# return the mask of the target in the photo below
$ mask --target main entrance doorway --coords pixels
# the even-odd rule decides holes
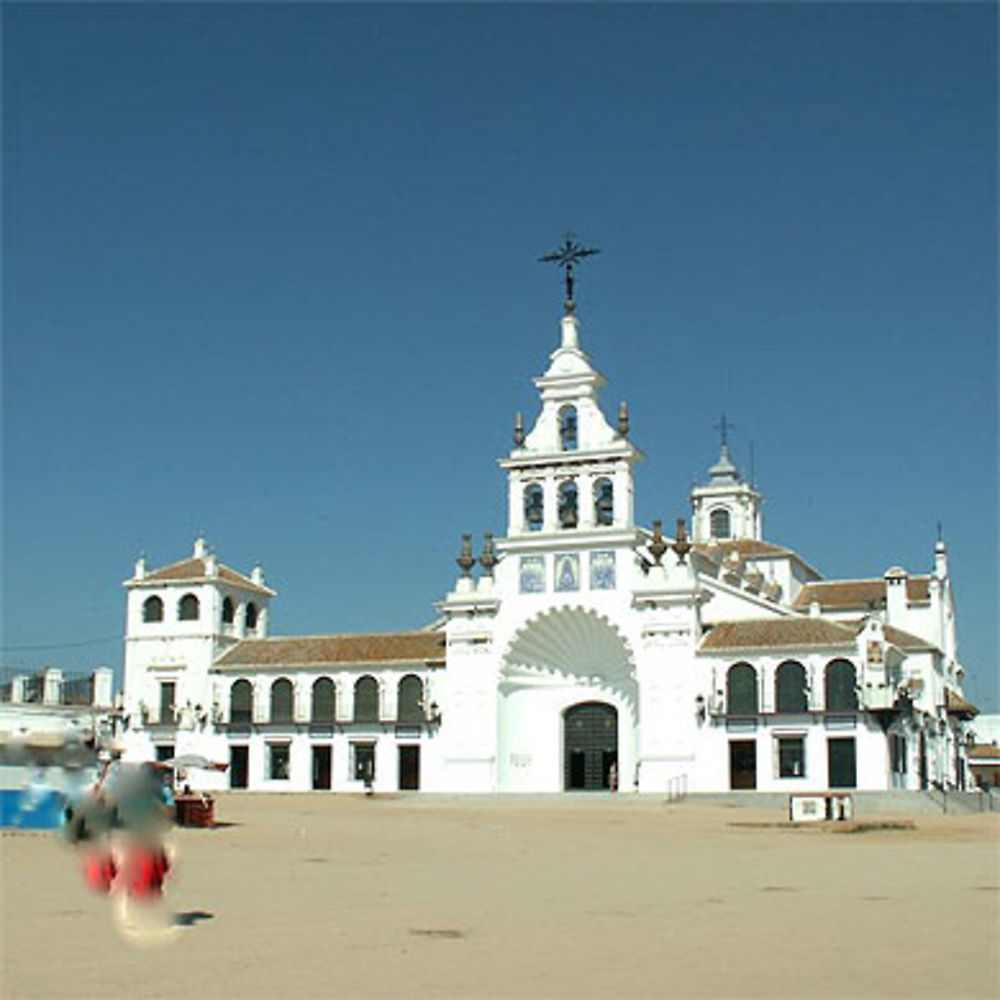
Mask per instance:
[[[852,736],[845,738],[828,738],[828,784],[830,788],[856,788],[856,751],[855,740]]]
[[[249,746],[244,745],[235,745],[230,747],[229,783],[231,788],[246,788],[248,783]]]
[[[399,756],[398,761],[398,787],[402,790],[418,790],[420,786],[420,745],[404,745],[398,747]]]
[[[331,786],[332,758],[332,747],[328,745],[313,745],[312,750],[312,789],[317,790],[329,790]]]
[[[564,789],[569,790],[594,790],[611,789],[617,782],[618,743],[617,709],[605,703],[589,702],[570,707],[564,714]]]
[[[730,755],[730,787],[734,790],[756,789],[756,742],[752,740],[734,740],[729,743]]]

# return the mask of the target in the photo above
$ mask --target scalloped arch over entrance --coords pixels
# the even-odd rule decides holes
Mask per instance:
[[[512,637],[503,659],[503,678],[508,684],[531,678],[557,680],[560,676],[572,681],[619,687],[634,681],[634,661],[627,641],[612,622],[592,611],[578,607],[567,607],[547,611],[526,622]]]

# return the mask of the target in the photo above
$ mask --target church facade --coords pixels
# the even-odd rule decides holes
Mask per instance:
[[[269,636],[268,608],[275,595],[258,567],[246,575],[222,564],[201,538],[189,558],[156,569],[139,560],[127,589],[124,705],[127,755],[145,760],[194,754],[229,765],[226,773],[190,771],[192,786],[284,791],[542,792],[620,790],[663,794],[741,790],[800,792],[970,787],[966,760],[969,722],[976,709],[963,699],[950,570],[945,545],[938,540],[924,575],[893,567],[876,579],[826,580],[796,552],[763,538],[760,492],[733,465],[725,441],[705,483],[692,488],[690,526],[681,519],[671,534],[634,523],[633,470],[642,455],[631,441],[626,407],[610,422],[599,405],[605,381],[580,346],[578,319],[569,301],[547,370],[535,380],[541,408],[530,430],[518,415],[512,451],[499,462],[506,474],[508,521],[504,537],[464,538],[455,587],[436,605],[439,618],[424,630],[399,633],[298,636]]]

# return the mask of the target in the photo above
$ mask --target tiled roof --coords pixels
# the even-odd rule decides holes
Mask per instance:
[[[706,635],[700,644],[699,651],[708,652],[717,650],[780,647],[798,647],[809,646],[832,647],[855,646],[855,630],[844,625],[816,618],[776,618],[772,619],[720,622]]]
[[[142,582],[203,582],[210,579],[206,571],[206,559],[198,557],[192,557],[151,572],[142,578]],[[218,564],[217,577],[244,588],[267,594],[274,594],[271,590],[254,582],[249,578],[226,566]]]
[[[885,581],[881,578],[874,579],[827,581],[812,582],[804,585],[792,606],[799,608],[807,608],[813,600],[817,600],[823,608],[865,608],[871,605],[878,605],[885,599]],[[911,603],[929,600],[929,576],[907,577],[907,598]]]
[[[748,557],[764,555],[780,555],[787,556],[796,554],[791,550],[765,541],[748,539],[738,540],[721,540],[711,543],[696,543],[694,547],[696,551],[709,556],[718,556],[725,557],[734,551],[742,557]]]
[[[901,649],[910,651],[919,650],[934,650],[938,648],[932,642],[890,625],[883,625],[883,633],[888,641]]]
[[[422,662],[443,663],[445,658],[445,635],[441,632],[416,632],[284,637],[242,641],[219,658],[215,666],[227,669],[264,666],[302,666],[343,665],[367,663]]]
[[[945,709],[949,713],[957,716],[971,718],[979,713],[978,708],[950,689],[945,689]]]
[[[994,745],[979,744],[973,746],[968,752],[969,759],[986,760],[995,760],[1000,764],[1000,746]]]

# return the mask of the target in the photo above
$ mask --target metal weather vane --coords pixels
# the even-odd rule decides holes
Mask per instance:
[[[539,262],[552,262],[565,269],[566,298],[564,306],[567,312],[572,313],[575,305],[573,296],[574,282],[573,269],[574,265],[584,258],[601,252],[596,248],[585,248],[576,243],[574,234],[567,232],[564,244],[553,252],[539,258]]]
[[[736,425],[727,419],[726,415],[723,413],[718,424],[713,425],[713,429],[719,430],[721,434],[721,442],[723,448],[728,448],[728,444],[729,432],[736,429]]]

